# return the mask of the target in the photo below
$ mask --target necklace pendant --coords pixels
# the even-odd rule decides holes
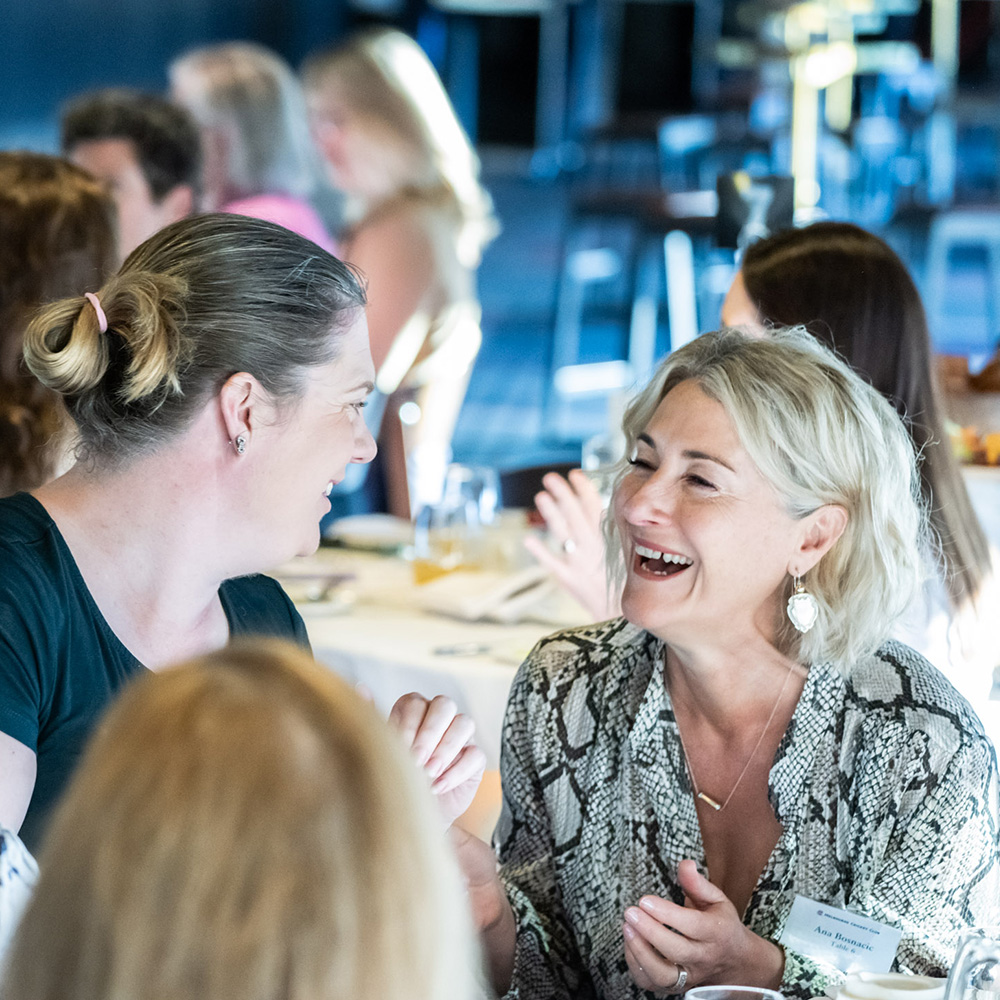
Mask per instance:
[[[698,792],[697,798],[703,801],[715,810],[717,811],[721,811],[722,805],[703,792]]]

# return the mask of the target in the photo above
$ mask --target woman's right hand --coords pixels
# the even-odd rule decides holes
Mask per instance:
[[[509,988],[513,971],[516,943],[516,928],[513,911],[497,871],[497,857],[491,846],[456,825],[448,831],[465,883],[475,924],[488,960],[493,985],[499,995],[506,993]]]
[[[557,580],[570,593],[583,605],[597,622],[620,615],[620,595],[608,592],[604,542],[601,526],[604,509],[603,501],[595,486],[582,470],[571,470],[567,479],[555,473],[548,473],[542,480],[545,489],[534,497],[537,509],[545,520],[550,533],[562,546],[562,552],[553,553],[542,539],[532,536],[525,540],[525,547]]]

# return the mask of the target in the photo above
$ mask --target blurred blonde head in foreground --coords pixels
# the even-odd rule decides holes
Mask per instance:
[[[136,682],[109,713],[84,758],[46,842],[37,891],[15,941],[2,996],[22,1000],[100,1000],[146,996],[166,1000],[319,1000],[403,997],[464,1000],[474,994],[474,943],[458,876],[432,806],[403,750],[375,714],[347,685],[291,645],[269,641],[230,647]]]

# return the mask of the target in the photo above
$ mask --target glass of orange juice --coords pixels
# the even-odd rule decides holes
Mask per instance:
[[[496,501],[495,472],[454,464],[448,467],[440,499],[436,502],[423,505],[415,515],[413,567],[415,583],[422,584],[459,569],[480,569],[484,551],[483,525],[492,520]]]

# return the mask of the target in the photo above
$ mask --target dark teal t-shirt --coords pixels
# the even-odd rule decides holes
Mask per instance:
[[[20,835],[28,848],[36,853],[47,817],[82,754],[87,737],[119,689],[146,668],[119,642],[96,605],[59,530],[40,503],[26,493],[0,500],[0,730],[37,752],[37,779]],[[262,635],[286,638],[308,647],[305,627],[294,606],[275,580],[257,575],[228,580],[220,586],[220,599],[229,623],[231,636]]]

